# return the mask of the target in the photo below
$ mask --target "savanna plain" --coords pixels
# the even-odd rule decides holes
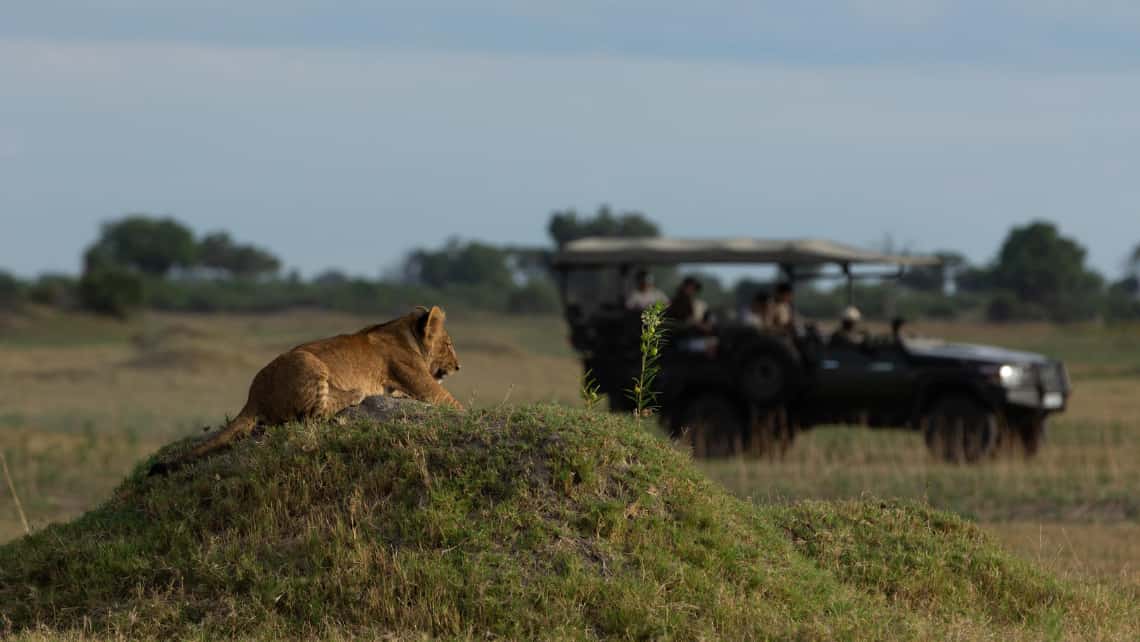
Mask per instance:
[[[935,461],[927,454],[921,436],[907,431],[833,427],[801,433],[784,457],[697,462],[700,469],[735,495],[765,506],[809,499],[905,498],[959,514],[976,522],[1007,550],[1064,578],[1118,594],[1140,603],[1140,326],[924,324],[915,324],[915,333],[1042,352],[1066,360],[1076,389],[1067,412],[1051,422],[1045,447],[1035,459],[1007,452],[976,466],[956,466]],[[125,323],[43,309],[0,317],[0,443],[14,487],[33,531],[73,518],[99,505],[137,464],[168,442],[217,426],[242,406],[251,376],[273,356],[304,340],[356,330],[379,319],[305,310],[270,316],[198,316],[149,313]],[[578,406],[579,366],[567,344],[564,324],[557,318],[497,317],[454,310],[448,323],[464,368],[446,384],[464,402],[478,408],[542,401]],[[25,529],[8,487],[0,495],[0,544],[22,536]]]

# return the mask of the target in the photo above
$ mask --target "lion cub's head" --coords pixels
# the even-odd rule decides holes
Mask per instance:
[[[417,333],[422,342],[429,361],[429,368],[431,376],[441,383],[447,376],[460,369],[460,364],[452,340],[445,327],[445,312],[436,305],[430,309],[420,308],[416,311],[419,316],[416,322]]]

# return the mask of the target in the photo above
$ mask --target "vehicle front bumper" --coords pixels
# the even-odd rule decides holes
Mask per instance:
[[[1034,367],[1034,375],[1031,382],[1015,388],[1006,388],[1005,395],[1007,404],[1024,408],[1049,412],[1063,411],[1066,407],[1070,391],[1069,377],[1063,364],[1059,362],[1042,363]]]

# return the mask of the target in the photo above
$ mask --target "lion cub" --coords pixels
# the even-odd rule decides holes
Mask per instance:
[[[255,375],[249,390],[248,400],[238,415],[223,428],[173,463],[155,463],[149,474],[162,474],[226,446],[234,440],[250,433],[258,423],[279,424],[294,420],[327,418],[350,406],[358,405],[365,397],[380,395],[405,396],[433,404],[446,404],[458,409],[463,407],[441,384],[444,378],[461,368],[450,337],[444,326],[445,314],[439,307],[419,308],[405,316],[346,335],[341,335],[300,345],[277,357]]]

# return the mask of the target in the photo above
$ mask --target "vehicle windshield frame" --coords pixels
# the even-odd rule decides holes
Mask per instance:
[[[608,270],[616,271],[620,281],[625,281],[635,268],[666,267],[677,268],[686,265],[765,265],[778,267],[783,281],[793,283],[845,279],[848,304],[853,303],[855,282],[864,280],[897,281],[912,267],[936,267],[943,263],[935,257],[878,253],[819,239],[780,240],[766,239],[677,239],[656,237],[627,239],[602,237],[592,237],[570,242],[556,253],[551,264],[558,277],[560,293],[564,309],[571,304],[568,298],[570,274],[581,271],[604,272]],[[859,272],[858,266],[895,266],[891,271]],[[839,273],[821,272],[818,268],[837,265]]]

